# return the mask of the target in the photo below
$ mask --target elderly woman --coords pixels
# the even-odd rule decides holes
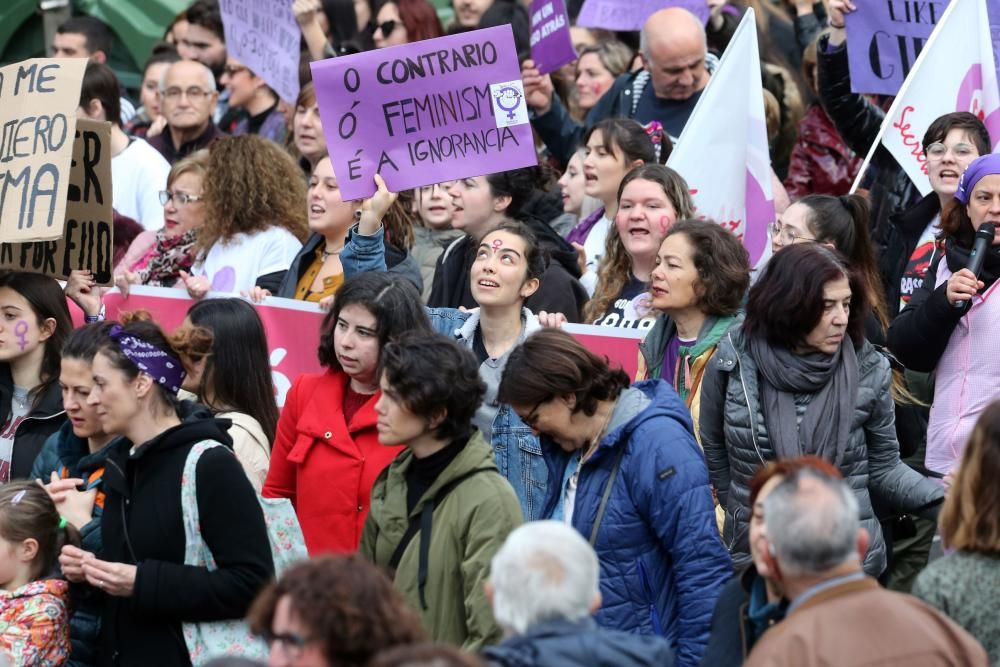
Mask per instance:
[[[542,516],[567,522],[590,541],[600,559],[602,606],[594,616],[600,626],[640,634],[653,634],[666,636],[678,657],[678,665],[697,666],[707,640],[712,606],[731,571],[730,561],[718,536],[705,462],[692,433],[689,414],[675,392],[665,383],[650,380],[629,387],[629,377],[586,349],[571,335],[555,328],[535,333],[511,353],[500,385],[498,401],[511,404],[520,418],[539,434],[550,481]]]
[[[889,360],[864,339],[864,323],[868,310],[868,295],[863,278],[836,253],[821,244],[795,244],[772,257],[763,276],[750,291],[745,322],[724,335],[703,379],[700,418],[701,439],[715,491],[726,513],[723,538],[738,566],[749,562],[749,482],[756,470],[771,461],[811,454],[832,462],[850,483],[859,501],[862,522],[872,538],[864,564],[867,573],[877,577],[886,566],[885,544],[871,505],[871,492],[903,511],[923,509],[941,499],[941,490],[901,462],[895,433]]]
[[[926,468],[943,476],[957,465],[976,420],[987,405],[1000,397],[1000,357],[984,346],[1000,318],[1000,296],[996,296],[996,281],[1000,273],[1000,173],[1000,155],[988,154],[974,160],[963,175],[955,197],[957,203],[946,210],[940,223],[945,252],[936,251],[921,286],[890,328],[889,347],[908,368],[926,372],[935,371],[936,381],[928,428]],[[977,231],[984,225],[990,234],[981,270],[978,276],[967,268]]]

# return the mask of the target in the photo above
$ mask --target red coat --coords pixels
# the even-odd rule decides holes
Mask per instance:
[[[847,147],[830,118],[819,104],[813,104],[799,125],[799,138],[792,151],[788,172],[784,185],[789,197],[793,202],[808,194],[842,195],[848,192],[863,161]]]
[[[299,377],[288,392],[278,426],[267,477],[262,492],[265,497],[283,497],[291,499],[295,507],[310,555],[331,552],[350,552],[357,549],[369,507],[372,486],[376,478],[403,447],[385,447],[378,442],[374,406],[380,394],[375,394],[358,410],[349,426],[345,421],[342,405],[349,378],[341,371],[327,371],[320,374],[306,374]]]

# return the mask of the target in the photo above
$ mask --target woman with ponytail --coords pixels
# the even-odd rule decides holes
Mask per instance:
[[[0,605],[0,659],[5,658],[13,665],[28,665],[46,667],[65,664],[70,652],[68,594],[68,582],[51,576],[60,548],[66,544],[79,544],[79,533],[59,515],[55,505],[43,487],[33,482],[19,481],[0,487]]]

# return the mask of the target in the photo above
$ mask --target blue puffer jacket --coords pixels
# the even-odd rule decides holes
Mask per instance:
[[[594,617],[600,626],[640,634],[657,634],[667,637],[681,667],[698,665],[707,642],[713,609],[721,589],[732,573],[731,561],[719,538],[705,460],[693,435],[691,417],[675,391],[665,382],[654,380],[639,383],[621,393],[606,435],[580,473],[571,524],[586,538],[590,537],[598,508],[619,450],[625,448],[594,546],[601,564],[600,578],[603,604]],[[551,480],[566,480],[576,464],[576,453],[569,454],[543,435],[542,447]],[[545,516],[551,517],[561,503],[564,484],[549,484]]]
[[[583,664],[592,667],[672,667],[674,661],[672,653],[666,641],[659,637],[634,635],[600,628],[589,618],[582,621],[552,620],[532,626],[524,634],[508,638],[501,643],[484,649],[482,655],[492,667],[578,667]]]
[[[91,454],[87,441],[76,436],[72,430],[72,424],[66,423],[55,433],[48,438],[33,465],[31,477],[48,482],[53,471],[61,478],[80,478],[85,480],[87,489],[98,489],[92,514],[93,519],[80,529],[82,549],[100,556],[102,549],[101,524],[104,502],[103,472],[106,458],[118,439],[113,440],[97,452]],[[71,654],[67,663],[67,667],[86,667],[97,664],[97,639],[100,628],[100,613],[103,597],[101,592],[89,586],[71,586],[73,611],[70,621]]]

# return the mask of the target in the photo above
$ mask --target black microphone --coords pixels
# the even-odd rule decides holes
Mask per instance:
[[[976,233],[974,243],[970,255],[968,264],[966,268],[974,274],[977,280],[981,272],[987,251],[991,245],[995,234],[995,228],[993,223],[987,222],[979,226]],[[962,310],[971,304],[971,298],[967,301],[959,301],[955,302],[954,307]]]

